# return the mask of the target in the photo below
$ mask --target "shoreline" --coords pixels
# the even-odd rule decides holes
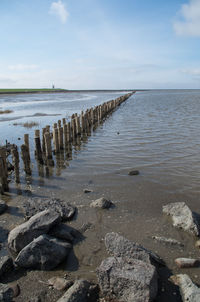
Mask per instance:
[[[50,89],[44,90],[36,89],[23,89],[19,91],[16,89],[17,90],[11,89],[10,91],[8,90],[10,89],[1,91],[1,88],[0,91],[0,95],[8,95],[13,94],[11,95],[18,94],[36,94],[57,93],[87,93],[94,92],[99,93],[103,92],[107,93],[112,92],[134,92],[134,93],[138,91],[148,91],[146,90],[137,90],[129,89],[111,90],[105,90],[107,89],[99,90],[73,90],[57,89],[52,90]]]

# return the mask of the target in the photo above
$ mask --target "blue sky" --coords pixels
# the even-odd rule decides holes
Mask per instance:
[[[133,88],[137,89],[148,88],[200,88],[200,0],[170,0],[166,1],[154,0],[61,0],[36,0],[32,1],[22,0],[0,0],[0,88],[35,88],[50,87],[54,83],[56,87],[71,89],[125,89]]]

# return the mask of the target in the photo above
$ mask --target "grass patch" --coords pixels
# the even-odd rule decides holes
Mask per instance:
[[[39,123],[31,121],[32,122],[18,123],[13,123],[14,126],[16,126],[20,125],[26,128],[32,128],[40,125],[39,124]]]
[[[14,112],[11,110],[0,110],[0,114],[6,114]]]
[[[9,94],[26,93],[43,93],[47,92],[45,93],[56,92],[65,92],[68,90],[62,89],[47,89],[49,88],[45,89],[45,88],[43,89],[0,89],[0,94]]]

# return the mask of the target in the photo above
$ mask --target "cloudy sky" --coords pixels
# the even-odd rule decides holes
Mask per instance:
[[[28,1],[24,0],[0,0],[0,88],[34,88],[51,87],[54,82],[55,87],[70,89],[98,89],[105,88],[109,89],[140,88],[200,88],[200,0],[170,0],[164,1],[154,0],[41,0]]]

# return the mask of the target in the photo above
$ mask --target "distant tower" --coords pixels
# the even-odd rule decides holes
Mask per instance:
[[[53,83],[52,85],[52,89],[55,89],[55,87]]]

